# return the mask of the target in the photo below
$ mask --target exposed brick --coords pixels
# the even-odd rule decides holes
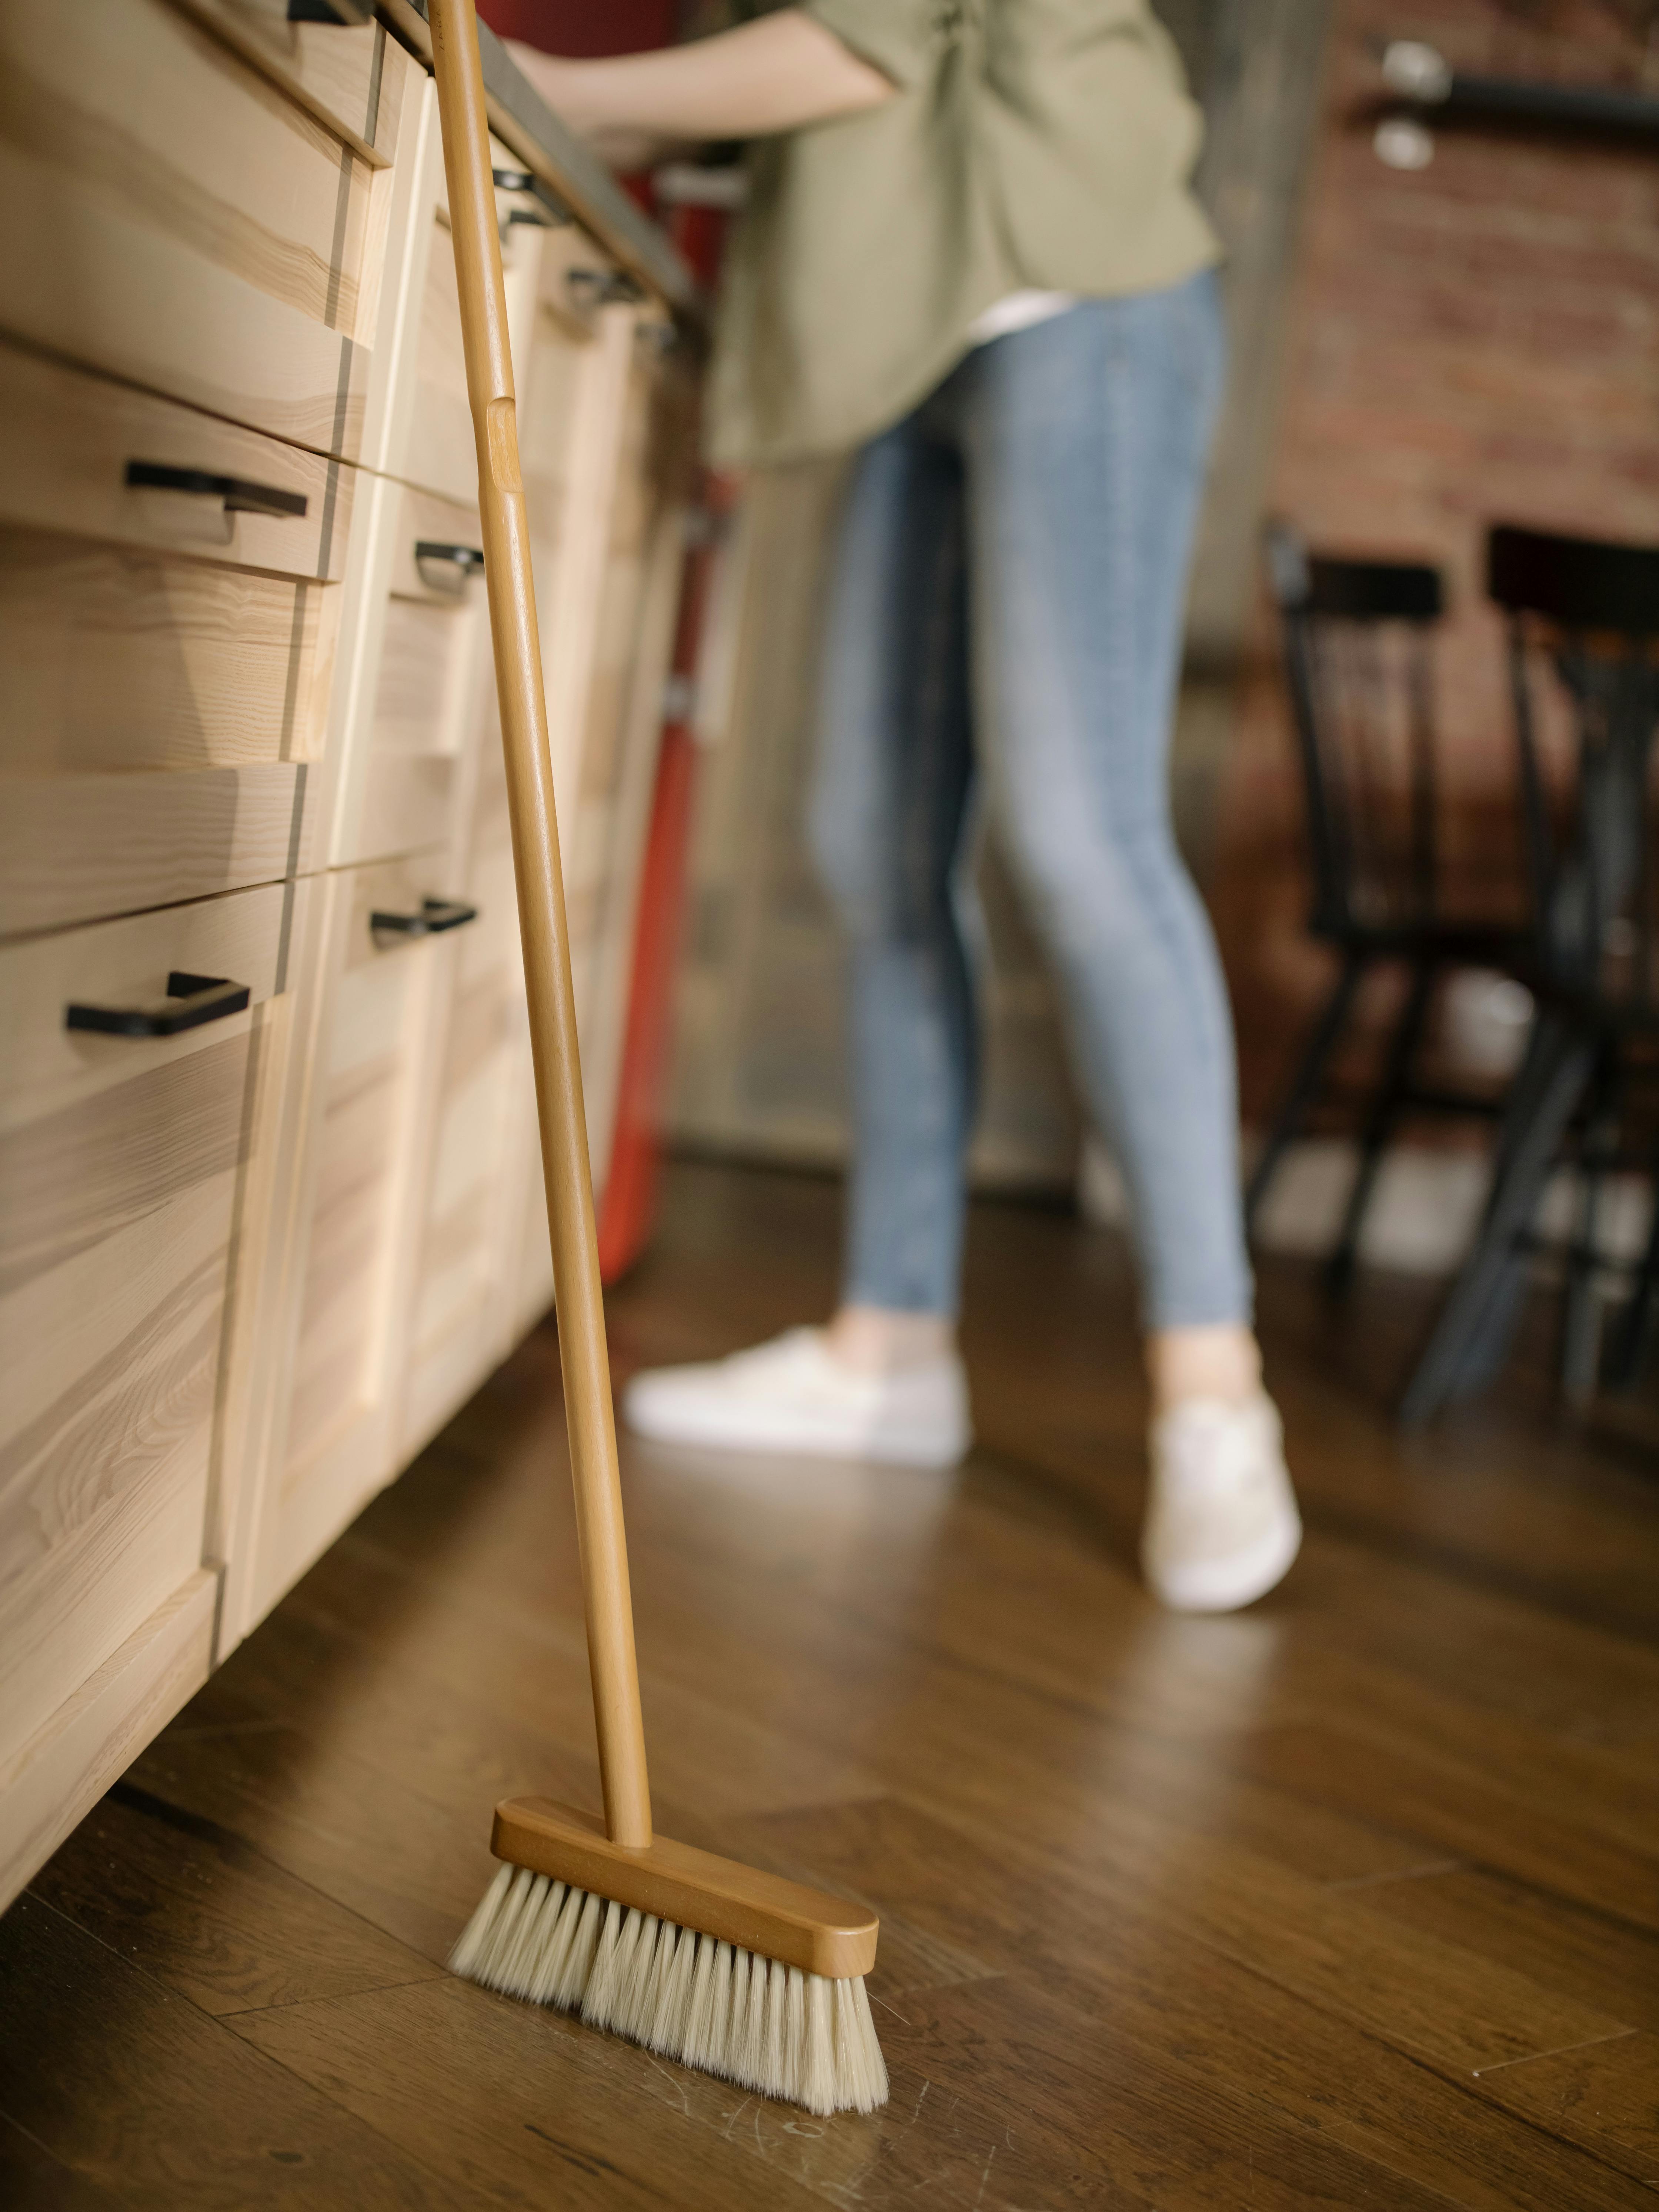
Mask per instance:
[[[1328,549],[1433,560],[1445,568],[1453,599],[1437,677],[1450,800],[1443,844],[1449,868],[1464,886],[1510,882],[1515,847],[1510,811],[1514,763],[1498,617],[1481,599],[1484,532],[1492,520],[1659,544],[1659,161],[1642,147],[1443,129],[1427,170],[1395,173],[1376,161],[1363,112],[1381,90],[1376,53],[1388,38],[1421,37],[1466,70],[1568,82],[1639,82],[1640,52],[1596,0],[1541,0],[1525,20],[1489,0],[1340,0],[1297,268],[1271,503]],[[1328,957],[1306,942],[1300,787],[1265,596],[1258,612],[1256,669],[1241,687],[1212,901],[1238,1006],[1245,1110],[1260,1115],[1329,973]]]

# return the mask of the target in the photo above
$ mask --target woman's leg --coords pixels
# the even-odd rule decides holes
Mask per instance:
[[[963,923],[962,860],[973,774],[966,659],[966,585],[962,462],[913,420],[866,447],[855,465],[835,553],[824,655],[819,757],[810,812],[810,842],[848,939],[854,1140],[842,1308],[830,1330],[833,1346],[855,1365],[896,1364],[947,1349],[957,1305],[963,1212],[963,1160],[974,1107],[976,1050],[973,984]]]
[[[986,349],[951,383],[969,465],[978,717],[993,799],[1017,870],[1061,975],[1079,1073],[1128,1185],[1139,1253],[1155,1412],[1141,1559],[1149,1583],[1169,1605],[1219,1611],[1249,1603],[1279,1583],[1297,1555],[1302,1534],[1276,1411],[1261,1389],[1237,1175],[1233,1044],[1222,977],[1205,913],[1176,849],[1168,799],[1167,757],[1189,554],[1220,374],[1221,337],[1215,285],[1206,277],[1158,295],[1091,303]]]
[[[1207,919],[1174,842],[1168,792],[1168,750],[1188,561],[1221,374],[1222,343],[1216,288],[1207,276],[1163,293],[1096,302],[987,347],[952,380],[969,464],[976,705],[992,803],[1036,922],[1060,969],[1079,1078],[1126,1177],[1139,1252],[1155,1384],[1164,1395],[1249,1395],[1257,1384],[1238,1183],[1233,1042],[1223,981]]]
[[[941,1466],[957,1462],[970,1441],[965,1376],[953,1343],[963,1210],[963,1159],[972,1110],[975,1054],[971,976],[955,887],[973,776],[967,703],[963,479],[959,457],[911,421],[869,447],[856,463],[841,530],[829,614],[819,763],[811,812],[811,844],[848,938],[854,1134],[843,1304],[827,1329],[801,1328],[725,1359],[635,1375],[623,1394],[623,1413],[635,1430],[667,1442]]]

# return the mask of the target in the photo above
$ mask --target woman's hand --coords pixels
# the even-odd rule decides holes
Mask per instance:
[[[658,51],[598,60],[573,60],[550,56],[515,40],[507,42],[515,63],[555,112],[611,165],[629,169],[648,166],[674,150],[696,143],[768,135],[874,107],[894,95],[893,82],[801,9],[788,9],[706,39]]]

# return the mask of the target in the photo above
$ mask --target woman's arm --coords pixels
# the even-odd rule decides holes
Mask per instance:
[[[893,82],[801,9],[792,8],[684,46],[607,59],[571,60],[552,57],[515,41],[507,42],[519,68],[561,118],[617,167],[644,167],[670,149],[690,143],[771,134],[876,106],[894,95]]]

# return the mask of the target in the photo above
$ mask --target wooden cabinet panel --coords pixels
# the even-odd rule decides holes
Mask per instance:
[[[225,43],[161,0],[6,0],[0,7],[0,191],[7,211],[8,251],[0,259],[0,325],[63,355],[323,452],[354,457],[361,439],[388,201],[380,104],[395,136],[411,62],[394,44],[380,46],[374,160],[362,154]]]
[[[410,482],[468,505],[476,503],[477,487],[477,453],[467,392],[453,252],[446,210],[434,210],[430,218],[434,228],[425,269],[414,371],[413,412],[402,472]]]
[[[265,1488],[254,1615],[284,1589],[394,1470],[393,1431],[398,1369],[419,1224],[410,1187],[429,1116],[428,1079],[434,1030],[461,931],[425,938],[376,933],[375,913],[417,914],[424,899],[451,893],[445,856],[437,854],[344,872],[331,879],[324,1017],[313,1085],[312,1121],[295,1261],[288,1397],[278,1469]]]
[[[574,969],[595,1184],[602,1189],[608,1170],[627,1012],[640,876],[659,744],[664,686],[672,653],[683,559],[690,396],[681,375],[656,353],[642,331],[634,347],[620,428],[616,480],[596,611],[588,691],[577,751],[562,799]]]
[[[0,950],[0,1024],[9,1046],[0,1095],[0,1340],[8,1380],[0,1433],[0,1645],[8,1654],[6,1698],[0,1705],[0,1763],[9,1758],[200,1564],[212,1466],[229,1263],[252,1137],[266,1005],[283,991],[292,890],[273,887]],[[173,970],[246,982],[250,1009],[169,1037],[94,1035],[64,1026],[70,1003],[124,1008],[161,999]]]
[[[339,570],[357,480],[355,470],[0,344],[0,655],[7,672],[8,713],[0,736],[0,934],[37,930],[273,880],[311,865],[306,810],[307,769],[322,752],[342,592],[325,579]],[[223,495],[127,485],[133,460],[304,501],[303,515],[226,511]]]
[[[477,483],[476,446],[468,398],[456,276],[440,148],[434,143],[425,201],[430,213],[416,337],[411,412],[406,446],[393,471],[410,481],[470,507],[476,505]],[[539,228],[540,205],[528,195],[498,191],[495,202],[502,229],[503,261],[513,319],[515,281],[542,268],[545,249],[557,255],[570,252],[564,241],[580,234]],[[517,156],[492,140],[492,154],[499,173],[507,173],[521,167]],[[521,333],[514,328],[512,336],[516,356]]]
[[[205,1680],[211,1665],[217,1575],[199,1568],[171,1593],[78,1687],[11,1759],[0,1764],[0,1901],[9,1901],[118,1776]]]
[[[359,27],[289,21],[289,0],[175,0],[379,167],[385,164],[397,147],[404,100],[417,88],[420,74],[379,23]]]
[[[478,548],[476,465],[432,87],[385,28],[289,21],[289,0],[0,0],[0,655],[8,708],[0,732],[0,1905],[236,1640],[477,1383],[551,1297],[516,909]],[[665,629],[667,480],[657,467],[655,374],[605,256],[526,192],[498,195],[536,536],[535,556],[598,1164],[608,1142],[619,915],[630,915]],[[156,1034],[156,1012],[205,976],[247,984],[250,1005],[196,1028]],[[69,1005],[148,1012],[134,1034],[65,1026]],[[474,902],[476,921],[436,935],[426,900]],[[428,933],[374,928],[374,915],[419,916]]]
[[[303,772],[289,763],[219,770],[0,781],[0,930],[9,934],[75,922],[104,911],[119,913],[281,877],[303,828]]]
[[[331,459],[0,343],[0,516],[8,523],[198,558],[307,580],[337,580],[342,574],[357,471]],[[302,514],[226,508],[223,495],[128,484],[128,467],[135,461],[230,478],[306,501]]]
[[[507,1169],[532,1091],[511,848],[490,839],[473,858],[465,896],[478,906],[479,920],[456,945],[441,1042],[430,1080],[432,1122],[424,1149],[422,1224],[409,1328],[398,1458],[411,1456],[459,1406],[509,1347],[513,1318],[512,1271],[516,1256],[518,1191]]]
[[[358,742],[365,747],[361,802],[343,859],[369,859],[434,845],[452,835],[470,767],[484,662],[489,653],[488,613],[481,567],[465,565],[470,557],[482,560],[477,511],[400,485],[387,492],[390,581],[370,719]]]

